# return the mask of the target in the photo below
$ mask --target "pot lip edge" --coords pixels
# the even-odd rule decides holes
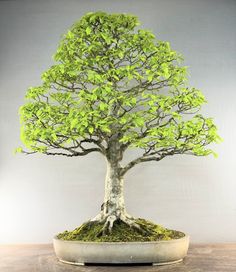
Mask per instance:
[[[190,239],[190,235],[183,232],[185,235],[185,236],[180,238],[168,240],[150,241],[137,241],[129,242],[131,241],[123,242],[125,241],[117,242],[105,242],[89,241],[71,240],[62,240],[56,237],[58,236],[56,234],[53,238],[53,242],[56,241],[58,241],[64,243],[70,243],[81,244],[85,244],[108,245],[108,244],[113,245],[131,244],[150,244],[167,243],[171,243],[176,242],[176,243],[184,240],[188,240]]]

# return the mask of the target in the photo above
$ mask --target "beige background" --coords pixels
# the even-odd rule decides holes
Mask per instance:
[[[40,84],[40,74],[52,64],[51,57],[54,53],[61,35],[86,12],[100,10],[111,12],[126,12],[136,14],[140,19],[144,28],[151,29],[159,39],[170,41],[172,47],[185,55],[185,65],[190,67],[190,84],[202,90],[210,103],[202,109],[205,115],[214,116],[224,141],[221,145],[214,147],[220,158],[204,157],[177,156],[165,159],[159,163],[142,164],[131,170],[126,178],[125,193],[127,208],[133,215],[147,218],[171,228],[180,229],[190,234],[193,242],[236,242],[236,164],[235,160],[236,146],[236,92],[235,88],[236,46],[236,0],[208,0],[202,1],[188,0],[104,1],[55,0],[47,1],[23,1],[0,1],[0,167],[0,243],[50,243],[54,234],[65,229],[73,229],[97,213],[102,202],[105,171],[105,162],[101,156],[94,154],[81,158],[72,158],[50,157],[39,155],[26,156],[20,155],[14,156],[11,150],[20,145],[19,130],[18,107],[24,103],[24,95],[27,87]]]

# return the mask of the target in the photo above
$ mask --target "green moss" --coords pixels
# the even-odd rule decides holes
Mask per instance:
[[[118,220],[114,222],[113,228],[111,233],[106,235],[100,235],[103,225],[102,223],[94,222],[84,222],[81,226],[77,228],[72,231],[65,231],[57,235],[57,238],[64,240],[88,241],[99,242],[123,242],[146,241],[152,241],[165,240],[176,239],[184,237],[184,233],[174,230],[167,229],[150,221],[143,219],[139,218],[135,220],[141,227],[147,231],[145,234],[140,233],[139,231],[130,227],[122,221]]]

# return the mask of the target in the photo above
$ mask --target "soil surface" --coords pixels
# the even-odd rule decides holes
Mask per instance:
[[[97,221],[91,222],[89,221],[84,223],[80,226],[72,231],[65,231],[57,235],[57,238],[64,240],[75,241],[80,241],[103,242],[124,242],[153,241],[168,240],[181,238],[185,236],[185,234],[179,231],[167,229],[150,221],[141,218],[137,218],[135,221],[141,226],[144,232],[140,232],[139,230],[132,228],[123,222],[119,220],[115,221],[111,232],[105,235],[101,235],[101,231],[104,225],[103,223],[95,222]]]

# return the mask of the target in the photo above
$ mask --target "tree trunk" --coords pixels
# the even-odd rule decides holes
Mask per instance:
[[[99,215],[94,218],[94,220],[98,219],[100,221],[110,216],[117,219],[121,217],[121,216],[125,214],[124,193],[124,182],[123,177],[120,173],[122,169],[120,163],[123,155],[121,151],[119,142],[114,138],[109,141],[106,157],[107,167],[107,171],[105,181],[105,192],[104,201],[101,207],[101,211]]]
[[[127,213],[125,208],[124,197],[124,182],[123,177],[121,174],[122,166],[121,168],[120,162],[123,156],[120,146],[119,142],[112,138],[109,143],[106,156],[107,166],[107,170],[105,182],[105,192],[104,201],[101,206],[101,210],[99,214],[89,221],[94,221],[103,222],[104,224],[101,235],[106,234],[108,230],[111,233],[113,226],[114,222],[119,219],[131,227],[135,228],[142,232],[143,232],[139,224],[136,223],[134,218]]]
[[[119,162],[115,161],[111,161],[107,160],[107,170],[105,182],[105,193],[104,202],[102,205],[102,212],[104,213],[104,217],[112,215],[116,217],[116,218],[120,218],[121,215],[125,213],[124,194],[124,181],[122,175],[121,177],[119,173],[120,171],[120,167]]]

